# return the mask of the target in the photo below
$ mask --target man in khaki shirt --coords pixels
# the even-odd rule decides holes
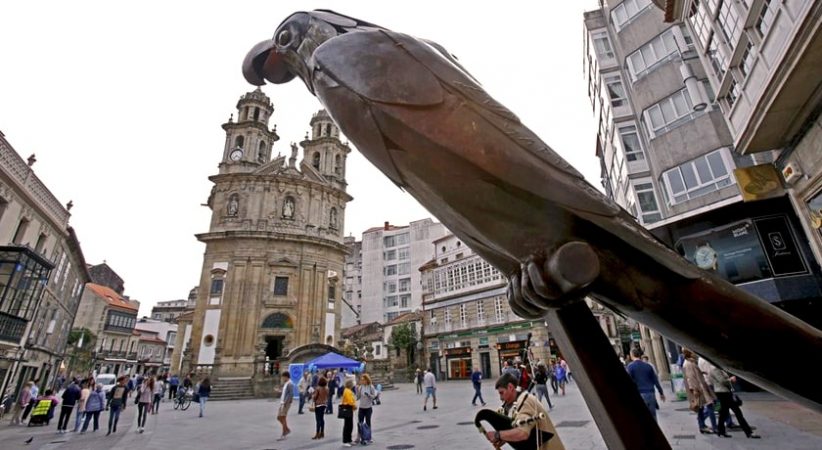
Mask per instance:
[[[486,432],[486,438],[498,448],[506,443],[527,441],[531,435],[532,430],[536,427],[540,430],[554,434],[550,440],[541,442],[539,446],[534,441],[532,449],[537,450],[564,450],[564,447],[545,409],[535,396],[527,392],[521,392],[517,386],[519,381],[512,375],[507,373],[501,376],[496,383],[496,388],[504,405],[498,412],[510,418],[514,423],[524,423],[509,430]],[[542,417],[530,423],[524,422],[541,415]]]

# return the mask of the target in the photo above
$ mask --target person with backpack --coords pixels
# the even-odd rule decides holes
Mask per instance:
[[[553,409],[553,406],[549,396],[548,388],[547,384],[550,377],[547,366],[544,362],[540,361],[537,365],[537,369],[534,375],[535,387],[535,391],[538,401],[541,402],[543,397],[545,398],[549,406],[549,410]]]
[[[90,422],[93,418],[93,432],[96,432],[99,428],[99,417],[102,410],[103,410],[106,403],[106,397],[103,391],[103,385],[96,385],[94,391],[90,393],[86,401],[85,408],[85,419],[82,428],[80,432],[81,434],[86,432]]]
[[[117,431],[117,426],[120,414],[126,407],[129,394],[129,390],[126,385],[126,376],[120,376],[117,381],[117,385],[109,391],[109,416],[107,436]]]

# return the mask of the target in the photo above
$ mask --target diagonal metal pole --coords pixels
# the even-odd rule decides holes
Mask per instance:
[[[557,342],[566,360],[573,369],[573,376],[594,419],[609,449],[671,449],[670,445],[647,408],[629,375],[618,359],[610,343],[584,301],[580,300],[558,309],[551,309],[545,318],[552,335]]]

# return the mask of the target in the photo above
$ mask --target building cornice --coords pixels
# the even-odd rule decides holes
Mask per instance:
[[[219,174],[208,177],[215,185],[234,182],[268,183],[275,182],[296,185],[311,189],[318,189],[338,196],[346,202],[353,200],[353,197],[345,191],[336,188],[330,182],[328,184],[304,178],[298,178],[294,176],[283,173],[266,175],[261,174],[241,173],[228,173],[224,174]]]
[[[328,239],[318,237],[275,232],[252,230],[239,230],[235,231],[226,231],[202,233],[194,235],[199,241],[207,243],[214,241],[244,239],[262,239],[266,240],[313,244],[326,247],[330,247],[341,252],[343,254],[348,254],[348,250],[345,244]]]

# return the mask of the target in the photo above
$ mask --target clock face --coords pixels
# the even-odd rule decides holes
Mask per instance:
[[[239,161],[242,157],[244,152],[240,149],[236,149],[230,153],[230,159],[234,161]]]
[[[707,270],[715,268],[717,259],[717,253],[711,246],[706,244],[701,246],[697,248],[694,254],[694,259],[696,264],[699,268]]]

